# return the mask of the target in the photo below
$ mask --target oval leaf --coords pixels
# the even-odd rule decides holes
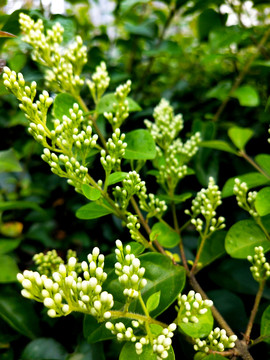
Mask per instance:
[[[231,145],[224,141],[220,140],[211,140],[207,141],[204,141],[200,142],[199,146],[203,147],[210,148],[227,152],[237,155],[237,152]]]
[[[55,340],[51,338],[38,338],[29,343],[25,348],[21,356],[21,360],[65,360],[67,355],[68,355],[67,352],[61,344]]]
[[[108,186],[115,184],[119,182],[120,182],[125,179],[128,173],[126,172],[115,172],[111,174],[110,174],[108,178]]]
[[[224,245],[226,233],[226,231],[219,231],[217,232],[216,232],[206,241],[201,254],[199,262],[200,266],[200,268],[202,268],[208,265],[226,253]]]
[[[0,265],[1,263],[0,270],[1,268],[0,275],[0,283],[6,283],[15,282],[17,281],[16,276],[19,271],[19,269],[15,261],[11,256],[7,255],[0,255]]]
[[[260,101],[259,95],[257,91],[254,87],[247,85],[243,85],[236,89],[231,96],[236,98],[238,99],[241,106],[245,106],[254,107],[259,105]]]
[[[179,327],[183,333],[193,338],[201,338],[205,337],[210,333],[213,328],[214,321],[213,316],[211,310],[208,310],[205,314],[201,315],[197,315],[199,322],[197,323],[190,323],[192,322],[185,323],[181,323],[180,322]]]
[[[258,192],[255,202],[255,205],[256,209],[260,216],[264,216],[270,214],[270,187],[266,187],[262,189]]]
[[[152,241],[156,240],[163,246],[167,248],[172,248],[179,244],[180,240],[179,236],[175,231],[165,224],[160,222],[157,222],[152,228],[152,232],[151,230],[150,238]]]
[[[20,238],[16,239],[0,239],[0,254],[4,254],[9,252],[17,248],[19,245],[22,239]]]
[[[55,97],[53,105],[53,113],[55,118],[61,120],[63,119],[61,118],[65,115],[69,117],[70,116],[69,111],[69,109],[72,109],[74,103],[78,103],[76,99],[71,95],[67,93],[60,93]]]
[[[263,337],[263,341],[270,344],[270,304],[265,310],[263,313],[261,321],[260,335]]]
[[[102,114],[105,112],[114,112],[114,108],[113,104],[118,102],[116,97],[115,94],[111,93],[110,93],[108,94],[107,94],[102,97],[97,105],[96,110],[98,114]],[[126,99],[128,102],[129,112],[141,111],[141,107],[132,99],[128,97]]]
[[[254,133],[254,131],[250,129],[247,128],[233,127],[228,130],[228,134],[230,138],[234,144],[238,149],[243,150],[245,147],[246,143],[250,140]]]
[[[85,197],[90,200],[93,201],[95,201],[99,199],[101,195],[101,192],[97,189],[86,184],[83,184],[82,186],[82,190]]]
[[[76,211],[76,216],[77,218],[86,220],[90,219],[94,219],[113,213],[113,210],[109,208],[106,207],[106,208],[95,202],[91,202],[91,203],[85,205],[80,208]]]
[[[247,220],[242,220],[233,225],[229,230],[225,239],[225,248],[227,252],[230,256],[235,258],[246,259],[248,255],[254,255],[254,248],[261,245],[264,249],[266,251],[270,249],[270,241],[267,239],[265,234],[255,222],[253,219],[249,219]]]
[[[146,305],[148,312],[151,312],[157,308],[159,304],[160,300],[160,292],[161,291],[157,292],[151,295],[147,300]]]
[[[141,129],[137,129],[126,134],[125,141],[127,144],[124,157],[126,159],[137,160],[141,160],[154,159],[156,155],[156,148],[155,143],[152,136],[147,130]]]
[[[258,164],[263,170],[264,171],[269,175],[270,175],[270,155],[266,154],[260,154],[255,157],[255,160]]]

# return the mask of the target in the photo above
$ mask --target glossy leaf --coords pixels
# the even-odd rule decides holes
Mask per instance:
[[[189,323],[182,323],[182,321],[179,325],[179,327],[183,333],[191,337],[196,338],[201,338],[205,337],[210,333],[213,328],[214,321],[213,316],[211,310],[208,310],[205,314],[197,316],[200,322],[196,323],[187,322]]]
[[[168,248],[172,248],[179,244],[180,240],[180,238],[178,234],[171,228],[165,224],[160,222],[157,222],[152,228],[152,232],[151,230],[150,238],[152,241],[157,240],[163,247]]]
[[[264,216],[270,214],[270,187],[265,187],[259,191],[256,197],[255,204],[256,211],[258,212],[260,216]]]
[[[228,130],[228,134],[230,138],[234,144],[239,150],[243,150],[248,141],[250,140],[254,133],[254,131],[250,129],[247,128],[233,127]]]
[[[247,185],[249,190],[256,187],[270,183],[270,180],[261,174],[257,172],[251,172],[253,173],[249,173],[231,178],[226,182],[222,190],[222,197],[225,198],[233,195],[234,180],[237,178],[242,182],[245,182]]]
[[[203,358],[205,360],[222,360],[227,359],[223,356],[218,354],[210,354]]]
[[[96,110],[98,114],[102,114],[105,112],[110,112],[114,113],[114,108],[113,104],[116,103],[117,105],[117,100],[115,95],[112,93],[108,93],[110,94],[107,94],[102,97],[97,105]],[[129,112],[141,111],[141,107],[132,99],[128,97],[127,98],[129,108]]]
[[[101,191],[93,187],[86,184],[83,184],[82,186],[82,190],[85,197],[90,200],[92,201],[96,201],[97,200],[101,197]]]
[[[4,239],[0,238],[0,255],[5,254],[17,248],[19,245],[21,241],[21,239]]]
[[[254,87],[247,85],[243,85],[236,89],[231,96],[236,98],[238,99],[241,106],[245,106],[254,107],[258,106],[260,104],[260,100],[259,95],[255,87]]]
[[[154,159],[156,155],[156,148],[155,143],[151,135],[147,130],[142,129],[138,129],[130,132],[126,134],[125,141],[127,144],[124,157],[125,159],[136,160],[141,160]]]
[[[158,307],[160,300],[160,291],[157,292],[153,294],[147,299],[146,306],[149,313],[156,309]]]
[[[0,255],[0,270],[1,268],[0,275],[0,283],[8,283],[15,282],[17,281],[16,276],[19,271],[19,269],[14,258],[8,255]]]
[[[67,352],[63,346],[58,342],[52,338],[38,338],[29,343],[25,348],[21,356],[21,360],[65,360],[67,355]]]
[[[157,354],[153,352],[153,348],[151,344],[143,346],[143,350],[142,354],[138,355],[136,352],[135,348],[135,344],[131,342],[127,342],[123,347],[120,354],[119,359],[120,360],[156,360],[157,358]],[[167,360],[174,360],[175,356],[172,347],[169,348]]]
[[[84,341],[77,346],[73,354],[70,355],[67,360],[105,360],[105,357],[103,347],[101,343],[93,344],[88,344],[88,343]]]
[[[94,343],[114,338],[115,336],[105,327],[105,323],[98,323],[96,319],[92,316],[88,315],[85,315],[84,319],[83,328],[83,332],[84,336],[87,340],[90,343]],[[126,319],[121,319],[122,323],[126,321]],[[115,322],[116,320],[110,320],[111,322]],[[120,319],[117,319],[118,323]]]
[[[125,179],[128,173],[126,172],[115,172],[111,174],[110,174],[108,178],[108,186],[111,185],[115,184],[119,182],[120,182]]]
[[[237,155],[237,151],[228,143],[224,141],[220,140],[211,140],[207,141],[203,141],[198,145],[201,147],[203,147],[210,148],[227,152]]]
[[[229,230],[226,236],[225,241],[225,248],[227,252],[230,256],[235,258],[246,259],[248,255],[254,255],[254,248],[258,246],[262,246],[266,251],[270,249],[270,242],[264,233],[252,218],[247,220],[242,220],[234,224]]]
[[[0,295],[0,315],[9,325],[20,333],[32,339],[36,337],[40,334],[39,320],[34,310],[33,305],[28,299],[24,299],[19,293],[13,289],[5,287],[6,288],[1,288]]]
[[[199,262],[200,263],[200,267],[204,267],[208,265],[225,254],[226,253],[224,245],[226,233],[226,231],[217,231],[208,239],[206,241],[201,254]]]
[[[0,173],[3,172],[21,172],[22,170],[22,168],[17,158],[13,149],[8,149],[10,150],[6,150],[0,151]]]
[[[91,202],[91,203],[85,205],[80,208],[76,211],[76,214],[77,218],[86,220],[99,218],[107,215],[113,213],[113,210],[109,208],[106,207],[106,208],[100,205],[95,202]]]
[[[266,154],[260,154],[255,157],[255,160],[262,169],[264,171],[270,176],[270,155]]]
[[[63,120],[62,119],[62,118],[65,114],[68,118],[70,116],[69,109],[72,109],[74,103],[78,103],[76,99],[71,95],[67,93],[60,93],[55,97],[53,105],[53,112],[55,119]]]
[[[12,210],[31,209],[42,212],[44,212],[45,211],[36,204],[36,203],[28,201],[0,201],[0,211]]]
[[[260,335],[263,337],[264,337],[264,341],[269,344],[270,344],[270,304],[265,310],[263,313],[261,321]]]

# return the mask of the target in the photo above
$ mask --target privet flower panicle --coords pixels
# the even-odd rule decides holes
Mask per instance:
[[[118,341],[128,341],[135,342],[137,339],[138,338],[134,335],[133,328],[129,326],[129,327],[125,328],[127,327],[121,322],[118,322],[114,324],[111,322],[106,322],[105,327],[112,332],[112,334],[116,335]]]
[[[233,191],[236,196],[236,198],[238,206],[247,211],[252,216],[255,218],[259,216],[255,208],[255,202],[257,194],[257,192],[256,191],[252,191],[248,192],[248,188],[246,183],[245,182],[241,182],[240,179],[236,178],[234,182],[234,186]]]
[[[114,131],[116,128],[120,128],[125,119],[129,116],[129,106],[128,102],[127,97],[131,89],[131,82],[129,79],[125,84],[118,86],[114,94],[117,102],[113,103],[113,112],[108,112],[110,113],[104,112],[104,117],[109,121]]]
[[[130,171],[126,177],[123,181],[123,185],[122,187],[118,186],[114,187],[113,194],[115,198],[116,202],[116,206],[122,208],[122,209],[126,209],[132,196],[134,195],[138,195],[139,197],[143,196],[144,197],[146,193],[146,189],[145,182],[141,180],[141,179],[139,175],[136,171]]]
[[[141,233],[139,232],[140,226],[137,216],[130,213],[128,213],[126,226],[129,230],[131,238],[136,241],[138,242],[142,242]]]
[[[266,260],[264,253],[264,250],[262,246],[258,246],[260,247],[255,247],[255,254],[256,255],[252,256],[251,255],[247,257],[248,261],[252,263],[252,265],[250,268],[250,270],[255,280],[259,282],[264,281],[270,277],[270,265]]]
[[[102,290],[102,286],[108,275],[103,271],[104,265],[104,255],[100,254],[99,248],[94,248],[91,254],[88,255],[88,263],[84,260],[79,266],[76,257],[70,256],[66,264],[60,263],[58,270],[52,273],[51,278],[44,274],[40,275],[40,273],[26,270],[24,272],[17,275],[17,279],[23,285],[22,295],[27,298],[33,299],[40,302],[43,302],[44,306],[48,308],[48,316],[55,317],[68,315],[71,311],[76,311],[90,314],[100,321],[107,320],[111,317],[110,309],[114,306],[113,296],[107,292]],[[74,255],[70,252],[67,256]],[[40,255],[36,258],[41,259]],[[50,257],[54,259],[56,256]]]
[[[205,314],[208,310],[214,303],[209,299],[203,300],[200,294],[195,292],[192,290],[186,295],[178,294],[178,306],[176,306],[176,310],[178,313],[177,320],[179,325],[181,322],[186,323],[190,322],[193,323],[198,323],[201,315]]]
[[[105,62],[101,62],[101,64],[100,65],[96,67],[95,72],[92,76],[92,80],[87,79],[86,82],[90,90],[92,96],[95,103],[97,103],[108,87],[110,82],[110,78],[108,74]]]
[[[76,36],[75,41],[65,49],[60,46],[63,39],[62,35],[64,31],[63,27],[58,22],[51,29],[44,32],[44,26],[42,21],[40,18],[36,23],[27,15],[21,12],[19,20],[23,34],[24,32],[23,40],[32,46],[33,48],[32,56],[34,60],[48,67],[45,76],[47,85],[57,89],[59,91],[63,91],[68,92],[75,96],[78,95],[85,81],[79,77],[84,65],[87,61],[87,49],[83,44],[83,42],[80,36]]]
[[[146,286],[147,280],[143,277],[145,272],[145,268],[141,267],[139,259],[135,257],[135,255],[131,253],[131,249],[129,245],[124,248],[122,243],[119,239],[116,242],[116,248],[115,252],[117,261],[115,265],[115,272],[118,277],[119,281],[124,287],[123,294],[130,299],[134,299],[138,298],[140,291]]]
[[[235,341],[237,340],[237,336],[236,335],[232,335],[228,337],[225,330],[217,327],[212,331],[211,332],[205,340],[202,340],[198,338],[195,341],[194,350],[199,351],[207,353],[209,352],[209,350],[222,352],[226,349],[231,349],[235,347]]]
[[[155,216],[158,218],[162,218],[163,214],[166,212],[167,208],[166,202],[163,200],[161,200],[153,194],[149,193],[147,197],[140,197],[140,201],[139,201],[141,209],[147,212],[147,218],[149,218]],[[149,199],[148,203],[146,202],[147,198]]]
[[[173,332],[176,330],[177,326],[174,322],[168,326],[168,328],[163,329],[160,335],[153,339],[153,352],[157,354],[157,360],[165,359],[169,356],[168,352],[171,346],[172,342],[171,338],[172,338],[174,334]]]
[[[201,214],[205,218],[206,224],[208,224],[207,235],[209,235],[215,231],[223,229],[225,226],[225,221],[224,217],[220,217],[216,218],[216,210],[218,206],[222,204],[221,197],[221,193],[213,178],[209,177],[208,189],[203,189],[199,192],[197,194],[195,198],[192,202],[191,210],[185,210],[185,214],[192,216],[191,222],[199,233],[202,234],[204,227],[204,221],[197,217]]]

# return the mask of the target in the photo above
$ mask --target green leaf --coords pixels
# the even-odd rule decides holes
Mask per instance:
[[[210,140],[208,141],[202,141],[199,145],[199,146],[208,148],[212,148],[214,149],[223,151],[235,154],[236,156],[237,154],[237,152],[231,145],[224,141],[220,140]]]
[[[93,187],[86,184],[83,184],[82,186],[82,190],[85,197],[88,199],[92,201],[95,201],[99,199],[101,195],[101,191]]]
[[[270,304],[265,310],[263,313],[261,321],[260,335],[264,337],[265,337],[263,341],[264,341],[269,344],[270,344]]]
[[[255,207],[260,216],[264,216],[270,214],[270,187],[265,187],[258,192],[255,202]]]
[[[247,189],[251,189],[262,185],[269,184],[270,180],[261,174],[257,172],[251,172],[253,173],[249,173],[231,178],[226,182],[222,190],[222,197],[225,198],[233,195],[234,182],[237,177],[241,182],[245,182],[249,188]]]
[[[119,359],[120,360],[156,360],[157,358],[157,354],[153,352],[153,348],[151,344],[145,345],[143,348],[143,352],[139,356],[136,352],[135,348],[135,344],[131,342],[127,342],[123,347],[120,354]],[[167,360],[175,360],[175,356],[172,347],[168,350],[168,355]]]
[[[236,98],[238,99],[241,106],[245,106],[254,107],[258,106],[260,104],[260,100],[259,95],[257,91],[254,87],[247,85],[243,85],[236,89],[231,96]]]
[[[61,120],[62,120],[62,118],[65,114],[68,118],[70,116],[69,109],[72,109],[74,103],[78,103],[76,99],[71,95],[67,93],[60,93],[55,97],[53,105],[53,113],[55,118]]]
[[[0,267],[1,271],[0,272],[0,283],[6,283],[15,282],[17,281],[16,276],[19,271],[19,269],[15,261],[11,256],[7,255],[0,255]]]
[[[209,33],[213,30],[218,28],[222,26],[223,22],[223,20],[222,15],[217,13],[217,12],[210,8],[211,9],[207,9],[200,13],[197,24],[198,30],[198,34],[201,42],[202,41],[207,40]]]
[[[76,216],[77,218],[86,220],[99,218],[100,217],[113,213],[113,209],[108,208],[96,203],[97,202],[92,202],[90,203],[85,205],[80,208],[76,211]]]
[[[270,155],[266,154],[260,154],[255,157],[255,160],[257,163],[262,169],[264,171],[270,176]]]
[[[166,194],[158,194],[157,197],[161,200],[165,200],[167,202],[174,202],[176,204],[182,203],[183,202],[190,198],[193,194],[191,192],[187,192],[180,195],[175,195],[172,197]]]
[[[67,352],[63,346],[58,342],[52,338],[39,338],[30,342],[25,348],[21,356],[21,360],[65,360],[67,355]]]
[[[115,172],[111,174],[110,174],[108,178],[108,186],[115,184],[119,182],[120,182],[125,179],[128,173],[126,172]]]
[[[108,93],[101,98],[97,105],[96,110],[98,114],[102,114],[105,112],[110,112],[114,113],[114,108],[113,104],[115,103],[117,104],[118,102],[116,96],[112,93]],[[127,98],[129,108],[129,112],[133,112],[140,111],[141,109],[141,107],[132,99],[128,97]]]
[[[217,354],[210,354],[203,358],[205,360],[222,360],[227,359],[227,358],[221,355]]]
[[[126,134],[125,141],[127,144],[124,157],[126,159],[137,160],[141,160],[154,159],[156,155],[156,148],[155,143],[151,135],[147,130],[143,129],[137,129]]]
[[[220,81],[218,85],[208,91],[205,96],[207,97],[205,98],[216,98],[222,101],[226,98],[231,88],[231,82],[229,81]]]
[[[5,288],[1,288],[0,295],[0,315],[9,325],[20,333],[32,339],[36,337],[40,334],[39,320],[34,310],[32,303],[28,299],[24,299],[17,291],[8,287],[3,287]]]
[[[208,265],[225,254],[226,252],[224,247],[224,243],[226,234],[226,231],[217,231],[206,241],[201,254],[199,262],[200,264],[200,268],[204,267]]]
[[[208,310],[205,314],[201,315],[197,315],[199,322],[197,323],[190,323],[192,322],[185,323],[181,323],[180,322],[179,327],[183,333],[193,338],[201,338],[205,337],[210,333],[213,328],[214,321],[213,316],[211,310],[208,309]]]
[[[179,236],[174,230],[164,223],[158,222],[152,227],[152,230],[150,236],[150,240],[152,241],[157,240],[160,244],[166,248],[172,248],[179,244],[180,240]]]
[[[240,150],[244,150],[246,143],[250,140],[254,133],[254,131],[250,129],[247,128],[233,127],[228,130],[228,134],[230,138],[236,147]]]
[[[74,353],[67,358],[67,360],[105,360],[104,349],[103,351],[103,346],[101,343],[93,344],[88,344],[88,343],[84,341],[77,346]]]
[[[157,292],[153,294],[147,299],[146,306],[149,313],[156,309],[158,307],[160,300],[160,291]]]
[[[0,201],[0,211],[12,210],[31,209],[42,212],[44,212],[45,211],[41,208],[36,203],[28,201],[9,201],[3,202],[5,201]]]
[[[8,149],[10,150],[6,150],[0,151],[0,173],[3,172],[21,172],[22,170],[22,168],[17,158],[13,149]]]
[[[5,254],[17,248],[19,245],[22,239],[18,238],[16,239],[0,239],[0,255]]]
[[[94,343],[114,338],[115,336],[105,327],[105,323],[98,323],[96,319],[92,316],[88,315],[85,315],[84,319],[83,328],[83,332],[84,336],[87,340],[90,343]],[[112,320],[111,321],[112,323],[116,322],[116,320]],[[122,321],[125,322],[126,318]],[[118,322],[120,320],[118,319],[117,319]]]
[[[242,220],[234,224],[229,230],[225,239],[225,248],[227,252],[230,256],[235,258],[246,259],[248,255],[254,255],[254,248],[258,246],[262,246],[266,251],[270,249],[270,242],[264,233],[252,218],[247,220]]]

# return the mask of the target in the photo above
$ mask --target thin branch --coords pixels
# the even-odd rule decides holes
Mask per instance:
[[[258,171],[264,176],[268,179],[270,180],[270,175],[269,175],[252,159],[249,155],[248,156],[244,150],[238,152],[238,155],[242,157],[248,162]]]

